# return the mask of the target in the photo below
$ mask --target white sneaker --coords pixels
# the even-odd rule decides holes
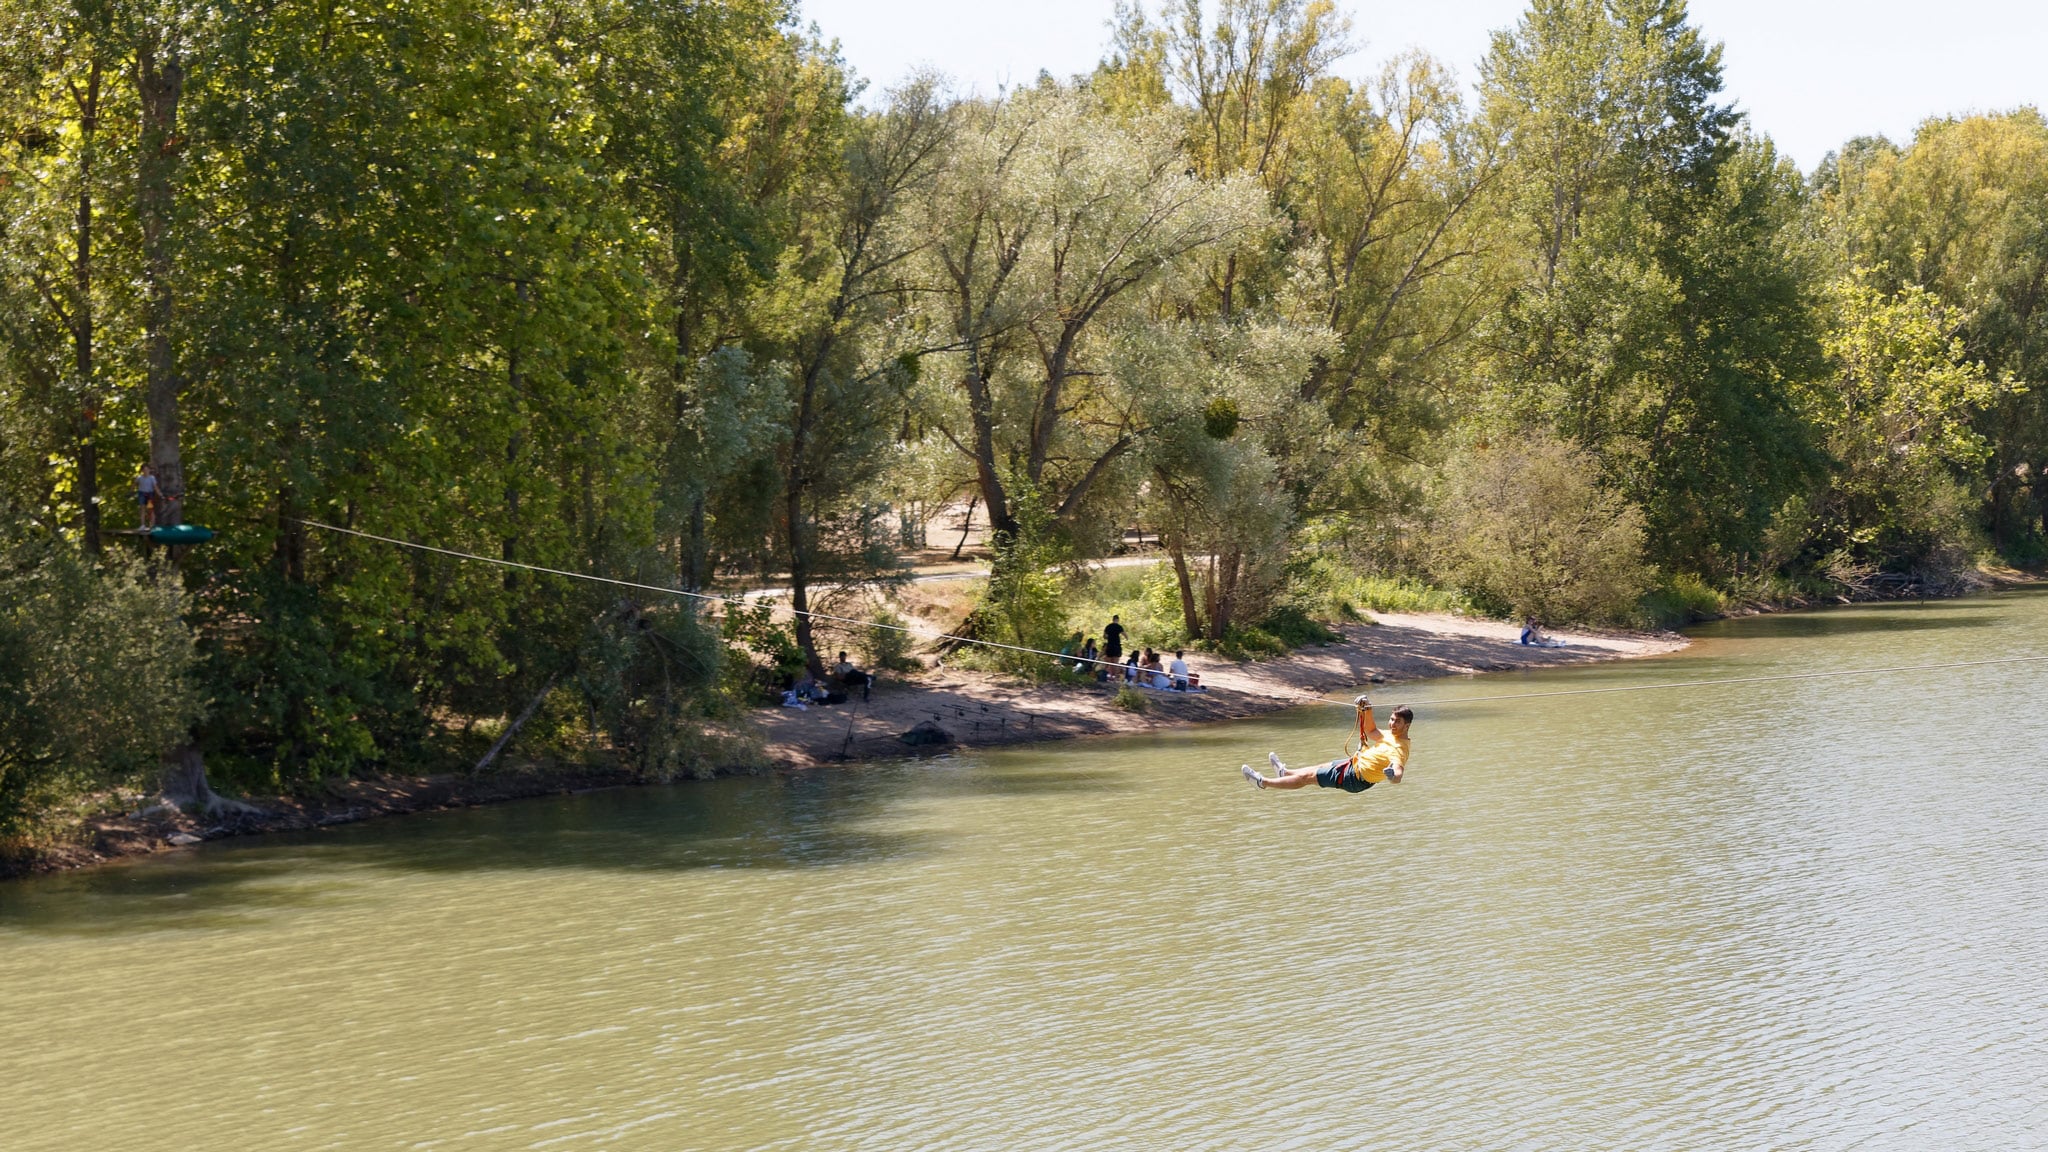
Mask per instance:
[[[1266,778],[1258,773],[1247,764],[1241,766],[1241,773],[1256,787],[1263,789],[1266,785]]]
[[[1269,762],[1272,766],[1276,775],[1281,775],[1285,774],[1287,770],[1285,765],[1278,756],[1276,752],[1269,752],[1268,756]]]

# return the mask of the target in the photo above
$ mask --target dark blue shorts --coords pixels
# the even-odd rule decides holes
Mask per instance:
[[[1349,772],[1350,762],[1348,758],[1339,758],[1317,770],[1316,778],[1319,787],[1338,788],[1350,793],[1358,793],[1374,787],[1373,783]]]

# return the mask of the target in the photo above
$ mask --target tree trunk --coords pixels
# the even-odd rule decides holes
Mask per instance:
[[[2036,510],[2039,514],[2041,532],[2044,538],[2048,538],[2048,459],[2044,459],[2034,465],[2032,486],[2036,504]]]
[[[687,535],[683,543],[683,581],[685,589],[693,592],[701,590],[709,580],[709,557],[706,536],[706,496],[700,491],[692,498]]]
[[[233,815],[260,814],[263,810],[252,805],[222,797],[211,789],[203,758],[195,743],[188,741],[165,755],[161,764],[161,792],[165,800],[180,808],[210,816],[226,813]]]
[[[1222,641],[1228,633],[1234,614],[1242,565],[1240,552],[1234,548],[1220,551],[1212,560],[1212,576],[1209,596],[1211,603],[1208,624],[1208,638],[1212,641]]]
[[[150,460],[155,467],[161,501],[157,524],[182,524],[185,492],[180,439],[179,380],[171,335],[175,315],[172,276],[175,205],[174,177],[182,144],[175,130],[185,71],[169,34],[152,28],[136,45],[134,77],[140,111],[136,201],[141,238],[146,406],[150,422]],[[203,758],[195,742],[187,741],[166,758],[165,795],[182,804],[197,804],[210,814],[225,806],[248,809],[220,799],[209,786]]]
[[[556,681],[554,677],[550,677],[491,747],[472,770],[473,773],[481,773],[487,770],[529,721],[552,690]],[[593,723],[593,733],[597,729]]]
[[[82,396],[77,489],[81,507],[84,544],[89,553],[98,554],[102,548],[96,429],[99,399],[95,379],[95,316],[93,306],[93,229],[95,216],[92,187],[96,156],[97,110],[103,66],[96,46],[84,90],[73,89],[79,120],[78,202],[75,214],[75,240],[71,329],[74,341],[74,366]]]
[[[825,667],[817,651],[815,637],[809,613],[808,586],[810,571],[808,542],[804,539],[806,522],[803,512],[801,490],[793,487],[786,495],[786,510],[789,544],[791,603],[796,641],[803,652],[809,674],[822,680],[825,675]]]
[[[1014,538],[1018,529],[997,469],[993,432],[993,405],[987,381],[970,372],[966,381],[973,435],[973,454],[981,496],[988,512],[992,546],[1005,538]]]
[[[1185,636],[1190,639],[1201,636],[1201,617],[1197,608],[1184,549],[1177,534],[1168,541],[1167,545],[1177,579],[1179,595],[1183,614]]]
[[[216,803],[218,798],[210,787],[202,756],[194,744],[185,743],[165,755],[162,766],[162,791],[165,798],[177,806],[187,808],[204,808]]]
[[[961,535],[952,554],[952,559],[958,561],[961,557],[964,546],[971,531],[971,524],[975,509],[979,500],[979,493],[971,494],[969,507],[961,525]]]
[[[152,31],[136,46],[135,80],[141,112],[138,166],[137,205],[142,244],[146,402],[151,425],[150,455],[164,500],[164,513],[158,523],[181,524],[186,487],[182,469],[178,377],[171,338],[174,309],[172,285],[172,233],[175,206],[173,180],[181,145],[175,130],[185,71],[171,44],[158,41],[163,33]]]

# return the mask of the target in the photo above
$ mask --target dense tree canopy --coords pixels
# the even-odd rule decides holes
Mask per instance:
[[[1722,85],[1720,48],[1677,0],[1537,0],[1495,39],[1469,90],[1444,63],[1409,54],[1370,78],[1343,74],[1357,31],[1328,0],[1188,0],[1124,5],[1095,72],[962,99],[934,75],[871,90],[779,0],[444,0],[211,7],[170,0],[0,0],[0,584],[49,608],[0,618],[0,645],[64,644],[0,677],[0,707],[26,718],[0,756],[0,800],[21,807],[48,779],[101,780],[178,746],[246,785],[275,786],[456,754],[473,727],[519,717],[556,740],[602,744],[654,772],[692,771],[687,734],[774,674],[822,664],[810,621],[734,612],[714,624],[686,605],[332,534],[324,523],[535,565],[694,591],[752,581],[786,587],[796,609],[843,606],[894,579],[928,509],[970,498],[994,526],[997,568],[985,622],[1027,641],[1059,623],[1044,607],[1048,564],[1110,550],[1133,525],[1160,535],[1181,631],[1223,645],[1277,611],[1329,611],[1330,572],[1447,582],[1495,609],[1627,618],[1644,587],[1680,579],[1742,596],[1953,583],[1991,549],[2024,563],[2048,552],[2048,124],[2035,109],[1928,121],[1911,141],[1852,140],[1806,177],[1747,125]],[[126,722],[149,748],[53,720],[51,693],[125,659],[151,665]],[[150,463],[167,497],[159,515],[218,528],[216,542],[133,565],[136,474]],[[118,638],[87,588],[151,625]]]

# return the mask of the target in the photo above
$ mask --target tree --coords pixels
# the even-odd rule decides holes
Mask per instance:
[[[1533,432],[1495,447],[1475,447],[1452,459],[1445,472],[1444,510],[1433,567],[1442,578],[1497,609],[1547,620],[1626,620],[1649,583],[1651,570],[1642,560],[1644,529],[1642,513],[1597,481],[1597,465],[1586,453],[1542,432]]]
[[[1905,149],[1877,140],[1853,142],[1825,162],[1814,178],[1818,219],[1841,269],[1864,268],[1869,283],[1887,292],[1922,285],[1964,312],[1960,336],[1969,355],[1997,374],[2036,384],[2048,376],[2048,124],[2034,108],[2004,114],[1928,120]],[[1979,467],[1985,496],[1984,517],[2000,550],[2016,555],[2048,549],[2048,389],[2007,390],[1984,410],[1976,423],[1991,449]]]
[[[1294,495],[1282,477],[1288,462],[1330,456],[1327,412],[1300,396],[1300,382],[1317,358],[1329,355],[1334,341],[1320,328],[1271,317],[1255,322],[1242,316],[1237,320],[1157,326],[1122,357],[1121,371],[1174,379],[1179,387],[1157,389],[1148,397],[1147,424],[1153,429],[1144,454],[1152,522],[1158,523],[1178,584],[1187,636],[1224,641],[1238,624],[1255,622],[1278,589],[1297,515]]]
[[[7,222],[0,236],[9,265],[5,291],[17,300],[0,330],[21,379],[43,394],[69,427],[47,429],[55,454],[72,459],[67,505],[75,511],[84,549],[95,554],[101,549],[102,407],[121,398],[103,344],[122,319],[106,270],[120,271],[120,247],[109,234],[121,219],[121,134],[133,106],[123,99],[119,39],[108,8],[96,5],[37,5],[0,7],[0,37],[11,49],[0,64],[17,149],[7,165]]]
[[[179,619],[179,594],[173,582],[150,579],[138,565],[100,561],[60,543],[11,540],[0,546],[0,846],[32,829],[38,807],[71,793],[136,783],[155,765],[158,757],[182,741],[203,708],[191,675],[195,662],[192,636]]]
[[[1720,102],[1720,50],[1687,25],[1683,0],[1539,0],[1514,30],[1497,34],[1484,72],[1488,112],[1508,143],[1504,222],[1516,229],[1519,269],[1500,315],[1482,332],[1476,364],[1490,385],[1491,422],[1505,432],[1532,425],[1548,427],[1594,454],[1608,480],[1649,515],[1655,558],[1676,569],[1723,574],[1759,548],[1775,508],[1820,466],[1796,398],[1820,370],[1814,323],[1816,270],[1795,239],[1799,200],[1796,174],[1763,142],[1738,132],[1739,115]],[[1721,499],[1732,483],[1741,500]]]
[[[1990,376],[1982,363],[1969,360],[1959,333],[1964,315],[1923,288],[1909,287],[1888,295],[1870,283],[1868,275],[1852,275],[1835,283],[1831,295],[1836,318],[1825,341],[1834,375],[1823,414],[1837,469],[1820,505],[1817,543],[1849,566],[1861,564],[1914,575],[1929,583],[1945,582],[1973,559],[1955,477],[1974,471],[1989,453],[1989,444],[1972,426],[1972,418],[2018,386]]]
[[[899,399],[916,375],[915,349],[899,345],[886,323],[897,309],[896,279],[929,240],[901,222],[899,208],[933,182],[948,128],[930,83],[919,82],[895,93],[887,110],[849,125],[844,168],[831,181],[821,181],[798,209],[798,225],[776,286],[758,301],[763,349],[788,364],[788,406],[777,453],[781,503],[777,526],[788,571],[796,637],[813,675],[825,675],[811,617],[810,585],[820,578],[867,581],[893,568],[894,551],[879,532],[872,499],[878,470],[901,422]]]
[[[1172,121],[1160,113],[1122,120],[1108,117],[1087,94],[1046,86],[994,102],[971,101],[958,105],[956,137],[947,165],[922,202],[913,226],[933,239],[913,289],[941,357],[945,386],[927,392],[934,427],[974,466],[981,497],[997,535],[1017,532],[1011,487],[1025,484],[1046,496],[1056,523],[1071,523],[1104,477],[1147,433],[1133,394],[1148,383],[1104,370],[1103,358],[1119,325],[1151,323],[1152,289],[1200,275],[1200,261],[1230,245],[1249,242],[1270,225],[1264,195],[1242,176],[1211,182],[1188,170]]]

